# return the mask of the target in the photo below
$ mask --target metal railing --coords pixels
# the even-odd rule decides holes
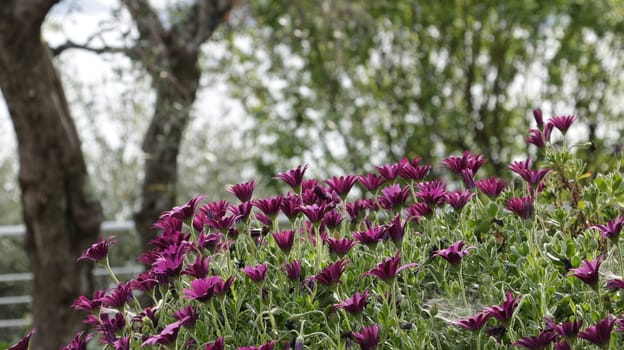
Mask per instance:
[[[134,230],[134,223],[131,221],[118,221],[114,222],[103,222],[101,226],[101,234],[114,233],[126,233]],[[0,274],[0,287],[2,283],[27,282],[33,280],[33,274],[30,272],[14,273]],[[0,297],[0,308],[13,305],[28,304],[32,303],[32,296],[28,295],[19,295],[17,296],[8,296]],[[9,225],[5,226],[0,226],[0,239],[7,237],[16,237],[25,235],[26,229],[24,225]],[[24,318],[18,319],[0,319],[0,329],[5,328],[18,328],[30,325],[31,320]],[[143,271],[142,265],[128,265],[130,266],[112,267],[113,272],[117,275],[132,275],[137,274]],[[108,276],[108,272],[102,267],[92,270],[95,277]]]

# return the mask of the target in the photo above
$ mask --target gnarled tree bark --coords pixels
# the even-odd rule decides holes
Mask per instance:
[[[26,238],[26,247],[30,257],[34,279],[32,314],[34,327],[38,329],[37,335],[32,339],[31,349],[54,349],[70,341],[74,334],[82,328],[82,315],[73,311],[69,306],[80,295],[92,295],[91,264],[75,262],[81,252],[96,240],[102,218],[102,210],[98,201],[92,196],[88,186],[88,176],[77,131],[73,122],[59,77],[53,65],[48,47],[41,41],[41,25],[50,8],[60,0],[5,0],[0,3],[0,87],[5,98],[17,137],[20,164],[19,181],[22,193],[23,217],[27,229]]]

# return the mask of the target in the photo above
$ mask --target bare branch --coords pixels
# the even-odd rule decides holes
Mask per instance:
[[[163,25],[158,15],[147,0],[122,0],[122,3],[126,6],[136,25],[140,36],[140,41],[147,41],[152,46],[160,45],[162,42],[164,37],[168,34]]]
[[[131,55],[134,48],[120,47],[113,47],[105,45],[100,47],[93,47],[86,44],[79,44],[69,40],[62,45],[55,47],[50,47],[51,52],[55,57],[59,55],[63,52],[69,49],[79,49],[91,52],[98,54],[109,53],[121,53]]]

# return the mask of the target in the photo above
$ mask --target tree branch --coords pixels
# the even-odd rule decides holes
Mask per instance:
[[[69,40],[64,43],[56,47],[50,47],[53,56],[57,56],[69,49],[78,49],[87,51],[92,52],[97,54],[110,53],[122,53],[130,56],[134,52],[133,48],[121,47],[114,47],[105,45],[100,47],[93,47],[86,44],[79,44]]]

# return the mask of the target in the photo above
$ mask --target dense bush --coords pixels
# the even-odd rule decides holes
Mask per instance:
[[[147,272],[110,290],[101,290],[75,301],[74,308],[88,312],[85,322],[92,326],[90,333],[79,333],[67,349],[82,349],[91,338],[112,349],[160,348],[181,349],[344,349],[349,347],[394,349],[521,348],[587,348],[591,346],[622,348],[623,313],[624,263],[619,235],[624,223],[620,211],[624,198],[624,185],[617,160],[617,170],[608,174],[589,174],[574,153],[584,145],[568,145],[565,135],[575,117],[554,117],[544,123],[536,110],[537,128],[529,132],[528,142],[538,147],[539,159],[513,162],[509,166],[511,182],[496,178],[479,179],[478,170],[487,160],[469,152],[444,159],[442,166],[450,171],[452,182],[431,177],[432,166],[421,164],[420,159],[403,159],[397,163],[376,167],[377,173],[336,177],[322,181],[304,180],[305,165],[275,176],[290,186],[290,192],[263,199],[253,199],[254,180],[230,187],[238,202],[208,201],[202,195],[161,215],[153,226],[162,232],[152,243],[153,248],[136,259],[146,264]],[[97,243],[80,258],[93,259],[108,267],[107,251],[116,240],[109,238]]]

